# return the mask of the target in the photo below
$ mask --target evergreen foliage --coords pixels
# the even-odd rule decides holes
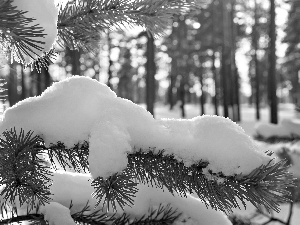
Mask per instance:
[[[142,27],[156,36],[161,36],[171,23],[174,15],[194,10],[202,6],[207,0],[137,0],[133,1],[121,0],[92,0],[88,1],[76,0],[60,6],[57,25],[58,31],[58,44],[63,47],[68,47],[71,49],[81,49],[87,51],[93,50],[97,45],[100,38],[100,32],[105,32],[109,30],[131,28],[135,26]],[[27,25],[35,19],[24,17],[25,12],[16,10],[11,4],[12,0],[1,0],[0,3],[0,31],[1,35],[0,40],[0,50],[8,56],[11,53],[17,61],[25,62],[24,56],[30,56],[32,49],[41,49],[40,45],[42,42],[34,40],[33,37],[44,37],[43,30],[38,24],[33,26]],[[38,67],[43,66],[47,67],[55,53],[51,51],[44,54],[44,56],[33,64]]]
[[[188,193],[194,194],[209,207],[229,213],[232,208],[240,207],[237,201],[238,198],[244,205],[247,200],[257,207],[263,207],[268,211],[272,210],[279,211],[279,203],[288,201],[289,193],[286,188],[294,185],[294,180],[291,174],[287,172],[286,160],[275,163],[272,159],[267,165],[260,166],[247,175],[239,174],[232,176],[226,176],[222,173],[216,174],[206,169],[210,162],[201,160],[197,164],[187,167],[173,156],[165,154],[163,150],[157,152],[150,148],[146,152],[136,148],[133,153],[128,154],[128,164],[126,169],[115,174],[106,179],[99,177],[93,180],[94,191],[93,195],[97,199],[98,203],[103,202],[106,207],[114,209],[118,206],[123,207],[134,203],[132,199],[137,191],[137,183],[144,183],[161,188],[165,187],[172,193],[178,193],[184,197]],[[88,141],[68,149],[61,143],[53,144],[49,147],[45,146],[43,140],[38,136],[33,136],[32,131],[26,132],[22,130],[18,133],[14,128],[9,131],[5,131],[0,141],[0,186],[5,185],[1,193],[2,199],[0,216],[5,219],[0,221],[2,225],[7,219],[7,213],[11,211],[9,207],[13,206],[14,212],[9,219],[15,220],[24,218],[18,216],[16,202],[28,208],[28,218],[32,218],[32,214],[37,214],[40,205],[50,200],[49,186],[51,181],[51,169],[56,167],[54,159],[65,169],[70,167],[78,171],[86,171],[88,167]],[[88,203],[81,213],[75,213],[72,217],[80,222],[87,221],[95,221],[88,224],[105,224],[101,219],[111,216],[102,211],[96,212],[91,210],[89,214],[83,212],[89,210]],[[167,220],[174,219],[178,213],[169,207],[161,207],[149,217],[136,218],[136,221],[147,221],[156,218],[157,213]],[[117,221],[129,219],[128,215],[112,219],[118,224],[125,224]],[[40,154],[48,155],[52,165],[47,165]]]

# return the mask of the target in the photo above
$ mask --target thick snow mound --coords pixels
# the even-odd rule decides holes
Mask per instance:
[[[166,154],[173,154],[177,159],[181,160],[188,166],[203,160],[209,161],[209,168],[214,172],[222,172],[226,175],[230,175],[242,173],[247,174],[270,159],[262,153],[259,148],[243,130],[240,126],[228,119],[216,116],[203,116],[188,120],[155,120],[150,113],[130,101],[117,97],[107,86],[87,77],[74,76],[61,82],[56,83],[48,89],[40,96],[27,99],[6,110],[3,116],[3,120],[0,126],[0,133],[14,127],[27,131],[31,130],[42,137],[47,145],[61,141],[68,147],[72,147],[79,142],[89,141],[90,147],[89,163],[91,175],[95,178],[99,176],[106,177],[125,168],[127,164],[127,154],[133,151],[134,147],[146,149],[154,148],[158,151],[164,149]]]
[[[275,137],[279,137],[288,138],[297,136],[298,138],[300,135],[300,120],[298,119],[283,119],[279,124],[259,123],[255,126],[256,135],[261,136],[265,138]]]
[[[45,42],[43,43],[45,44],[37,43],[35,44],[43,49],[41,51],[30,47],[30,52],[32,58],[36,59],[40,56],[42,56],[44,52],[48,52],[52,47],[57,37],[58,29],[57,31],[58,10],[55,5],[53,0],[13,0],[12,5],[18,7],[16,9],[28,12],[23,15],[29,18],[36,19],[27,25],[30,26],[37,25],[45,30],[42,33],[46,35],[43,37],[37,37],[31,38],[37,41]],[[30,63],[32,59],[28,57],[25,57],[26,63]]]

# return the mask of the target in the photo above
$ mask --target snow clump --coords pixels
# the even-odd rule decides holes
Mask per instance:
[[[281,120],[279,124],[261,123],[256,124],[255,128],[256,136],[260,136],[266,138],[276,137],[287,138],[300,137],[300,120],[298,119],[290,119],[284,118],[286,119]]]
[[[127,164],[127,154],[141,148],[147,151],[152,148],[156,151],[164,149],[166,154],[172,154],[177,159],[183,161],[186,166],[197,163],[201,160],[209,162],[208,169],[215,173],[221,172],[227,176],[241,173],[246,175],[256,168],[269,162],[270,158],[264,154],[239,125],[226,118],[215,116],[201,116],[188,120],[163,119],[157,120],[146,110],[130,101],[119,97],[105,85],[88,77],[74,76],[60,82],[55,83],[39,96],[26,99],[9,108],[4,112],[3,120],[0,124],[0,134],[6,130],[14,127],[18,130],[33,131],[35,135],[40,135],[48,146],[60,142],[64,143],[66,147],[70,148],[77,144],[88,140],[90,148],[88,159],[91,173],[93,178],[100,176],[105,178],[126,168]]]

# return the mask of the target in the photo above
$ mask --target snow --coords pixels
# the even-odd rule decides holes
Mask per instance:
[[[127,164],[126,154],[132,152],[134,147],[146,149],[153,148],[157,150],[165,149],[165,154],[173,154],[177,159],[182,161],[188,166],[206,159],[209,163],[208,169],[215,173],[222,172],[226,175],[230,175],[242,173],[247,174],[256,168],[270,160],[242,129],[239,125],[226,118],[214,116],[204,116],[186,120],[165,119],[155,120],[150,113],[130,101],[117,97],[107,86],[87,77],[74,76],[63,81],[56,83],[46,90],[41,96],[29,98],[4,111],[3,120],[0,125],[0,133],[15,126],[17,130],[22,128],[26,131],[32,130],[43,138],[46,144],[62,142],[68,147],[73,147],[74,144],[88,140],[91,147],[89,158],[90,171],[94,179],[99,176],[106,177],[125,168]],[[111,163],[117,161],[119,163]]]
[[[291,154],[293,165],[290,169],[291,173],[292,171],[296,177],[300,177],[300,142],[292,143],[279,143],[271,145],[263,142],[255,142],[262,147],[260,148],[265,149],[275,152],[284,147],[291,149]],[[246,132],[246,133],[251,136],[256,134],[255,128],[257,123],[255,117],[256,113],[255,111],[255,107],[245,104],[241,106],[241,115],[242,121],[240,125]],[[180,107],[175,107],[173,111],[168,110],[168,106],[165,106],[157,104],[155,108],[155,114],[156,118],[180,118]],[[287,119],[293,120],[300,117],[295,114],[294,105],[285,103],[286,104],[279,104],[278,106],[279,112],[278,110],[279,121]],[[237,209],[233,209],[235,214],[250,218],[255,212],[256,208],[249,202],[246,209],[242,210]],[[189,104],[185,106],[187,118],[192,118],[200,114],[200,106]],[[289,212],[289,204],[282,204],[280,207],[281,210],[280,213],[272,212],[275,218],[279,218],[285,221],[287,220]],[[291,225],[300,225],[300,203],[294,205],[294,210],[291,221]],[[261,114],[261,118],[260,122],[268,123],[270,114],[268,107],[263,107],[260,112]],[[205,112],[212,115],[214,113],[214,109],[213,105],[205,104]],[[256,224],[262,224],[269,220],[265,216],[252,221]],[[274,225],[278,225],[282,223],[277,222],[271,222],[267,224]],[[223,113],[222,108],[220,107],[218,112]],[[242,203],[238,204],[242,206]]]
[[[38,50],[31,47],[29,52],[32,58],[36,59],[44,54],[44,52],[48,52],[52,47],[57,37],[57,30],[58,10],[54,4],[54,0],[13,0],[12,5],[17,7],[18,10],[27,11],[25,15],[27,18],[31,18],[36,19],[27,25],[32,26],[37,24],[44,29],[43,33],[46,36],[42,37],[37,37],[31,38],[37,41],[41,41],[45,44],[35,43],[42,48],[42,50]],[[25,57],[26,63],[31,63],[32,59],[28,57]]]
[[[139,218],[143,215],[149,215],[149,209],[156,210],[160,204],[166,205],[170,204],[171,207],[178,210],[178,212],[182,212],[182,216],[176,221],[176,225],[186,224],[195,225],[203,224],[204,225],[217,225],[221,224],[224,225],[231,224],[224,213],[206,207],[204,203],[190,195],[187,196],[187,198],[176,195],[173,196],[167,189],[162,189],[142,184],[138,184],[138,191],[133,199],[134,201],[134,205],[130,207],[125,205],[124,210],[117,208],[117,213],[120,215],[125,212],[133,217]],[[54,173],[53,180],[53,184],[50,191],[53,193],[53,201],[68,207],[72,201],[71,215],[83,209],[88,201],[92,210],[95,205],[95,200],[91,196],[93,189],[91,185],[92,176],[85,174],[78,174],[59,171]],[[185,219],[188,223],[182,223]],[[102,206],[103,202],[99,204]],[[115,213],[111,211],[112,214]]]
[[[265,138],[276,137],[287,137],[300,136],[300,120],[296,118],[288,118],[290,119],[285,119],[281,120],[279,124],[262,123],[258,123],[255,128],[256,132],[256,134],[261,136]]]
[[[48,223],[50,225],[76,225],[70,214],[70,210],[64,206],[58,203],[54,202],[50,202],[50,203],[44,206],[41,206],[40,211],[44,216],[44,218]]]

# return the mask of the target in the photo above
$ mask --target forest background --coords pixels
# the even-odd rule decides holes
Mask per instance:
[[[49,86],[53,83],[75,74],[91,77],[105,83],[121,97],[129,99],[138,104],[146,104],[147,110],[154,114],[154,106],[159,103],[169,105],[171,110],[175,106],[179,106],[181,110],[181,117],[186,117],[185,105],[189,103],[199,104],[199,115],[205,114],[205,104],[212,104],[214,108],[214,114],[229,117],[234,121],[241,121],[240,109],[242,104],[249,104],[255,106],[257,120],[261,117],[260,108],[271,105],[271,122],[277,123],[277,108],[278,102],[288,102],[300,107],[299,84],[300,56],[300,1],[288,1],[278,0],[274,1],[250,0],[212,0],[202,9],[191,15],[175,17],[172,28],[166,31],[166,35],[153,38],[141,29],[131,28],[125,31],[117,31],[111,30],[101,34],[101,40],[98,48],[91,52],[86,52],[56,47],[59,53],[47,70],[43,68],[40,74],[36,69],[23,68],[20,63],[7,64],[2,58],[0,73],[0,77],[6,80],[7,97],[3,101],[5,107],[14,105],[19,101],[31,96],[39,95]],[[276,50],[277,56],[273,58],[272,53]],[[277,9],[272,10],[272,4]],[[275,19],[276,24],[272,23]]]

